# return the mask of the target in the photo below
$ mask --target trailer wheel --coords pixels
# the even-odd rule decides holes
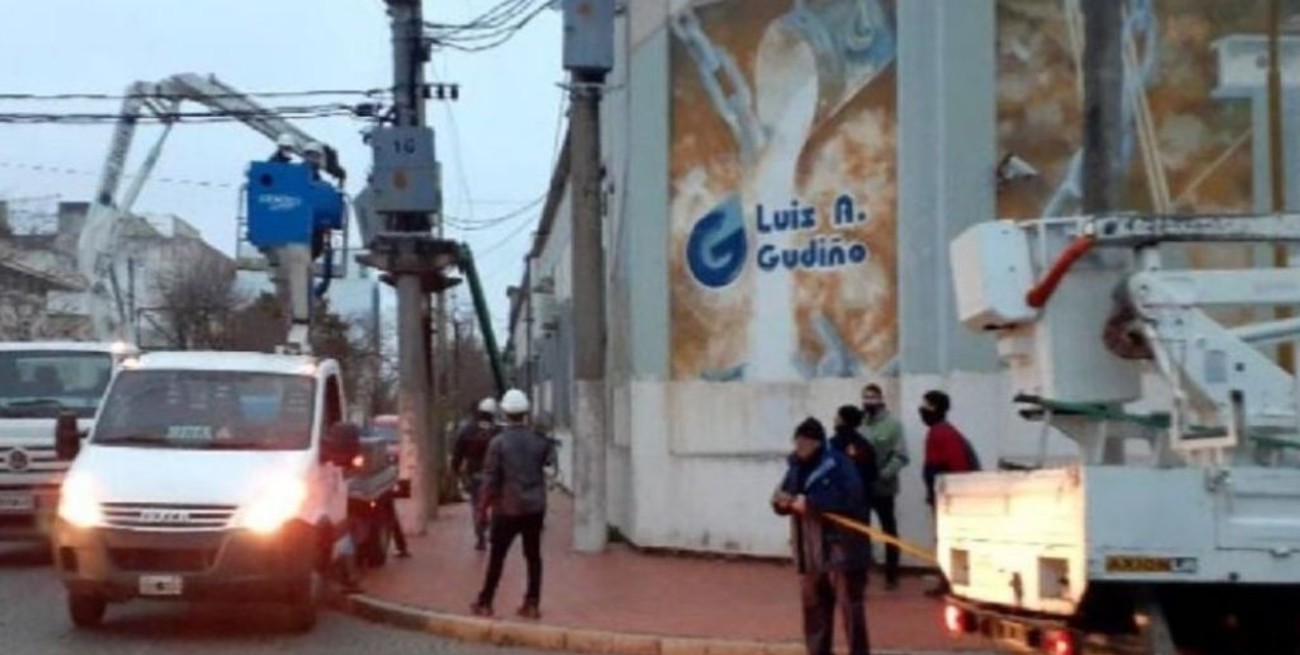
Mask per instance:
[[[67,603],[69,615],[75,627],[84,629],[95,628],[102,624],[107,609],[107,602],[103,597],[96,594],[76,592],[70,592],[67,599]]]

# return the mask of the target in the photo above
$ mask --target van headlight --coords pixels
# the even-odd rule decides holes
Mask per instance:
[[[103,510],[93,482],[86,476],[73,472],[66,477],[61,487],[58,509],[58,517],[77,528],[86,528],[97,527],[103,524]]]
[[[238,522],[240,526],[258,534],[271,534],[276,532],[287,522],[297,516],[307,497],[307,486],[302,480],[290,479],[273,483],[263,490],[243,508]]]

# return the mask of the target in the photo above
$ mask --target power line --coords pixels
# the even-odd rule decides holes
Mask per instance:
[[[542,194],[541,196],[514,210],[496,217],[480,220],[455,218],[450,216],[446,217],[448,224],[463,231],[473,231],[491,228],[527,215],[527,213],[545,200],[548,194]]]
[[[427,21],[424,23],[426,27],[435,32],[441,31],[440,35],[444,38],[463,32],[486,29],[499,29],[506,26],[507,22],[524,11],[529,3],[529,0],[504,0],[479,16],[466,23],[456,24],[450,24]]]
[[[52,101],[85,100],[119,101],[134,97],[144,97],[161,100],[188,100],[193,98],[184,94],[162,92],[139,95],[75,92],[62,93],[0,93],[0,101]],[[374,89],[323,89],[292,91],[271,91],[206,95],[205,98],[220,99],[243,98],[285,98],[335,96],[354,96],[373,97],[391,93],[390,89],[372,88]]]
[[[131,119],[137,124],[157,124],[180,123],[193,124],[237,122],[252,118],[266,118],[270,117],[297,120],[313,120],[331,118],[357,118],[357,113],[348,107],[322,107],[309,108],[288,108],[270,111],[188,112],[167,114],[160,116],[143,115]],[[118,114],[94,113],[10,113],[0,112],[0,124],[27,125],[57,124],[62,125],[89,125],[116,124],[124,118]]]
[[[507,26],[491,28],[485,31],[468,36],[457,36],[459,29],[441,33],[434,32],[429,35],[437,45],[465,52],[480,52],[496,48],[507,42],[524,27],[550,6],[549,2],[544,0],[513,24]],[[523,9],[526,5],[521,4],[518,13],[522,13]],[[524,2],[527,0],[513,0],[517,2]]]
[[[476,258],[483,258],[498,250],[519,235],[526,228],[532,226],[531,222],[526,221],[521,223],[517,227],[504,237],[476,254]]]
[[[68,175],[83,175],[94,176],[101,175],[99,171],[60,166],[0,161],[0,169],[12,169]],[[222,189],[236,189],[238,185],[226,182],[167,177],[163,176],[150,176],[150,183],[172,184]],[[132,174],[122,176],[130,180],[140,176]]]

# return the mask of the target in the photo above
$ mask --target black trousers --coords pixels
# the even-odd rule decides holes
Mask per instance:
[[[883,532],[891,537],[898,538],[898,531],[896,511],[896,498],[892,496],[874,497],[871,502],[871,510],[878,517]],[[886,580],[890,582],[897,582],[899,577],[900,557],[900,550],[898,546],[891,544],[886,544],[886,566],[885,570]]]
[[[383,511],[392,528],[392,536],[398,553],[407,553],[407,543],[400,519],[395,506],[395,501],[392,494],[387,494],[381,502]]]
[[[870,655],[870,649],[864,597],[867,575],[866,570],[851,572],[833,572],[803,575],[801,581],[804,633],[808,655],[832,655],[834,616],[838,605],[844,625],[849,655]]]
[[[525,603],[538,603],[540,598],[543,568],[541,553],[541,535],[544,523],[544,513],[518,516],[493,516],[490,534],[491,544],[488,568],[483,588],[479,596],[479,603],[488,606],[492,605],[502,575],[505,559],[516,537],[522,537],[524,554],[527,565],[527,591],[525,597]]]

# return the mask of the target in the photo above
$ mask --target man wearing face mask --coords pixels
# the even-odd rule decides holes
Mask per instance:
[[[862,484],[853,461],[828,445],[825,428],[818,420],[809,417],[795,429],[795,449],[789,459],[787,472],[770,503],[777,515],[790,516],[795,564],[800,575],[805,643],[809,655],[832,655],[833,627],[837,605],[844,623],[849,655],[870,655],[864,597],[868,564],[866,539],[827,520],[825,514],[836,514],[859,520],[863,519],[864,501]]]
[[[923,474],[926,486],[927,499],[933,518],[935,507],[934,484],[939,475],[964,473],[980,470],[980,465],[976,453],[967,438],[946,420],[952,402],[946,393],[936,390],[925,392],[919,412],[921,419],[928,427],[925,445],[925,456]],[[948,593],[950,587],[946,578],[941,578],[938,586],[927,591],[927,596],[940,597]]]
[[[872,383],[863,388],[861,396],[866,423],[864,431],[878,458],[878,474],[871,498],[871,509],[879,519],[882,530],[891,537],[898,538],[896,499],[900,491],[899,474],[910,461],[906,442],[904,438],[901,423],[888,412],[885,404],[883,391],[879,385]],[[898,588],[899,580],[900,551],[896,545],[886,544],[886,588],[892,590]]]
[[[964,435],[946,420],[951,404],[949,396],[940,390],[932,390],[925,393],[919,411],[921,419],[928,427],[925,443],[925,455],[923,475],[926,486],[926,501],[934,512],[934,483],[939,475],[970,472],[979,470],[979,462],[971,445]]]

